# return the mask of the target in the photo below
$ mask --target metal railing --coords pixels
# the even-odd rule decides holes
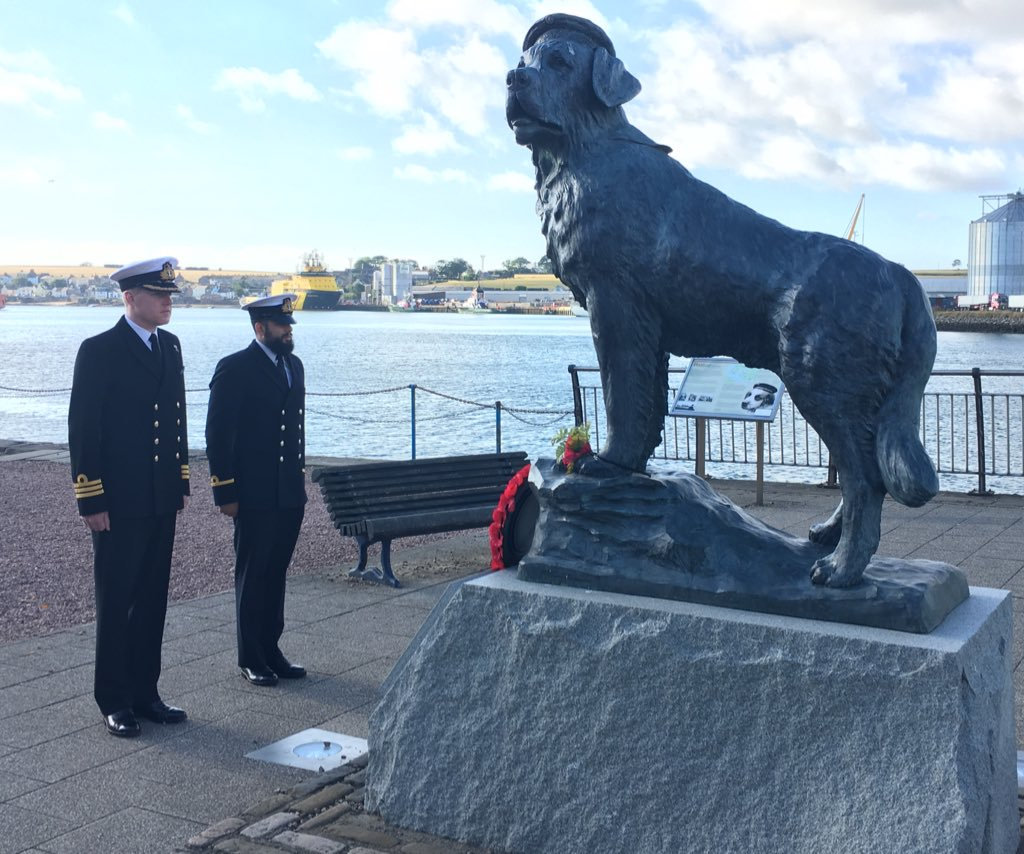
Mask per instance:
[[[989,494],[989,477],[1011,478],[1010,491],[1024,493],[1024,396],[1020,382],[1024,371],[972,370],[935,370],[922,402],[921,437],[939,473],[956,476],[948,488],[960,488],[959,483],[976,484],[971,493]],[[504,403],[471,400],[414,384],[351,392],[307,392],[310,414],[360,425],[409,424],[409,456],[417,457],[417,430],[425,424],[493,412],[494,449],[501,451],[503,416],[529,428],[539,447],[547,447],[547,431],[569,419],[591,423],[591,444],[598,452],[607,429],[598,368],[571,366],[573,409],[511,407]],[[716,419],[666,417],[662,444],[655,451],[654,459],[725,464],[734,467],[756,465],[760,445],[766,466],[820,471],[826,485],[836,486],[836,471],[830,464],[828,450],[785,393],[775,421],[763,425],[763,442],[757,442],[757,425],[751,422]],[[321,410],[317,402],[393,395],[408,395],[408,405],[389,415],[359,407]],[[30,398],[68,395],[68,388],[32,389],[0,385],[0,395]],[[422,395],[445,404],[444,411],[420,406]],[[189,395],[208,394],[207,388],[189,388]],[[669,375],[677,377],[686,371],[676,367]],[[673,386],[666,401],[666,409],[676,390]]]
[[[939,474],[967,476],[977,483],[971,494],[989,494],[988,477],[1024,478],[1024,391],[985,389],[983,381],[998,378],[1024,378],[1024,371],[972,370],[935,370],[922,401],[921,438]],[[756,426],[753,422],[666,416],[662,443],[655,451],[654,459],[698,462],[698,431],[703,432],[703,457],[704,461],[739,466],[757,462]],[[824,444],[785,393],[776,420],[764,426],[764,465],[820,469],[826,485],[836,486],[836,474]],[[598,452],[607,429],[598,368],[570,365],[575,422],[591,424],[591,444]],[[674,397],[678,384],[671,379],[685,373],[685,368],[670,369],[668,405]],[[937,388],[970,379],[970,390]]]

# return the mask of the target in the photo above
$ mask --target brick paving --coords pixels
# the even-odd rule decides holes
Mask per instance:
[[[482,849],[393,827],[362,809],[363,760],[320,774],[245,758],[245,754],[311,726],[364,739],[381,684],[450,581],[415,577],[399,590],[345,581],[345,567],[327,567],[289,580],[284,649],[309,668],[310,677],[266,690],[247,685],[234,668],[234,606],[230,591],[170,605],[168,613],[161,690],[167,701],[187,708],[190,721],[177,727],[144,723],[141,738],[121,741],[105,735],[91,695],[93,623],[0,645],[0,852],[304,852],[347,854],[477,852]],[[886,503],[881,554],[952,561],[964,568],[972,584],[1011,590],[1015,599],[1024,595],[1024,496],[977,497],[943,493],[926,507],[913,510]],[[755,507],[752,483],[715,481],[715,487],[765,522],[793,533],[805,533],[810,522],[826,516],[838,494],[814,486],[766,484],[764,507]],[[467,565],[485,566],[489,557],[478,533],[466,536]],[[1014,638],[1014,686],[1024,677],[1024,631]],[[1024,691],[1016,690],[1015,711],[1018,732],[1024,732]]]

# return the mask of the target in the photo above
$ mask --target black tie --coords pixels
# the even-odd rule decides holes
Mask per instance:
[[[290,387],[290,384],[285,366],[284,359],[282,355],[278,354],[276,359],[276,363],[279,370],[287,385]]]
[[[161,363],[161,351],[158,340],[157,334],[155,332],[150,334],[149,341],[151,345],[151,350],[158,365]]]

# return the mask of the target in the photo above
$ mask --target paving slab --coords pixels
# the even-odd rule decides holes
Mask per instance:
[[[144,743],[139,739],[112,738],[105,733],[98,712],[95,726],[51,739],[12,753],[0,758],[0,775],[12,773],[49,783],[53,783],[74,775],[84,770],[108,764],[144,748]]]
[[[0,803],[11,801],[27,793],[46,785],[41,781],[22,776],[12,772],[9,772],[0,777]]]
[[[70,821],[17,807],[10,804],[0,804],[0,827],[3,831],[0,835],[0,854],[14,854],[35,846],[40,846],[55,838],[74,829],[75,825]]]
[[[391,668],[393,660],[376,665],[372,663],[312,684],[303,684],[306,680],[296,680],[279,691],[265,691],[250,698],[248,707],[252,710],[275,716],[289,718],[295,722],[295,731],[314,726],[347,711],[364,706],[377,699],[381,682]]]
[[[100,716],[91,694],[78,696],[46,705],[40,710],[31,710],[0,720],[0,742],[20,750],[99,724]]]
[[[118,852],[122,854],[149,854],[153,852],[172,850],[170,840],[186,839],[202,829],[201,823],[184,820],[149,809],[131,807],[104,817],[50,840],[42,845],[44,850],[53,854],[80,854],[84,852]]]

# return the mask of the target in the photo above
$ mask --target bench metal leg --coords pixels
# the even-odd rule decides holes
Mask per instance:
[[[366,537],[362,535],[357,535],[355,539],[359,549],[359,553],[358,564],[347,573],[351,577],[362,578],[366,570],[369,543]]]
[[[400,583],[394,575],[392,570],[390,553],[391,551],[391,539],[382,540],[381,547],[381,581],[384,583],[396,588],[400,587]]]
[[[359,562],[347,575],[363,580],[383,584],[397,588],[401,586],[398,580],[394,575],[391,566],[390,553],[391,539],[381,541],[381,568],[367,567],[368,550],[369,544],[368,539],[361,534],[355,537],[359,550]]]

